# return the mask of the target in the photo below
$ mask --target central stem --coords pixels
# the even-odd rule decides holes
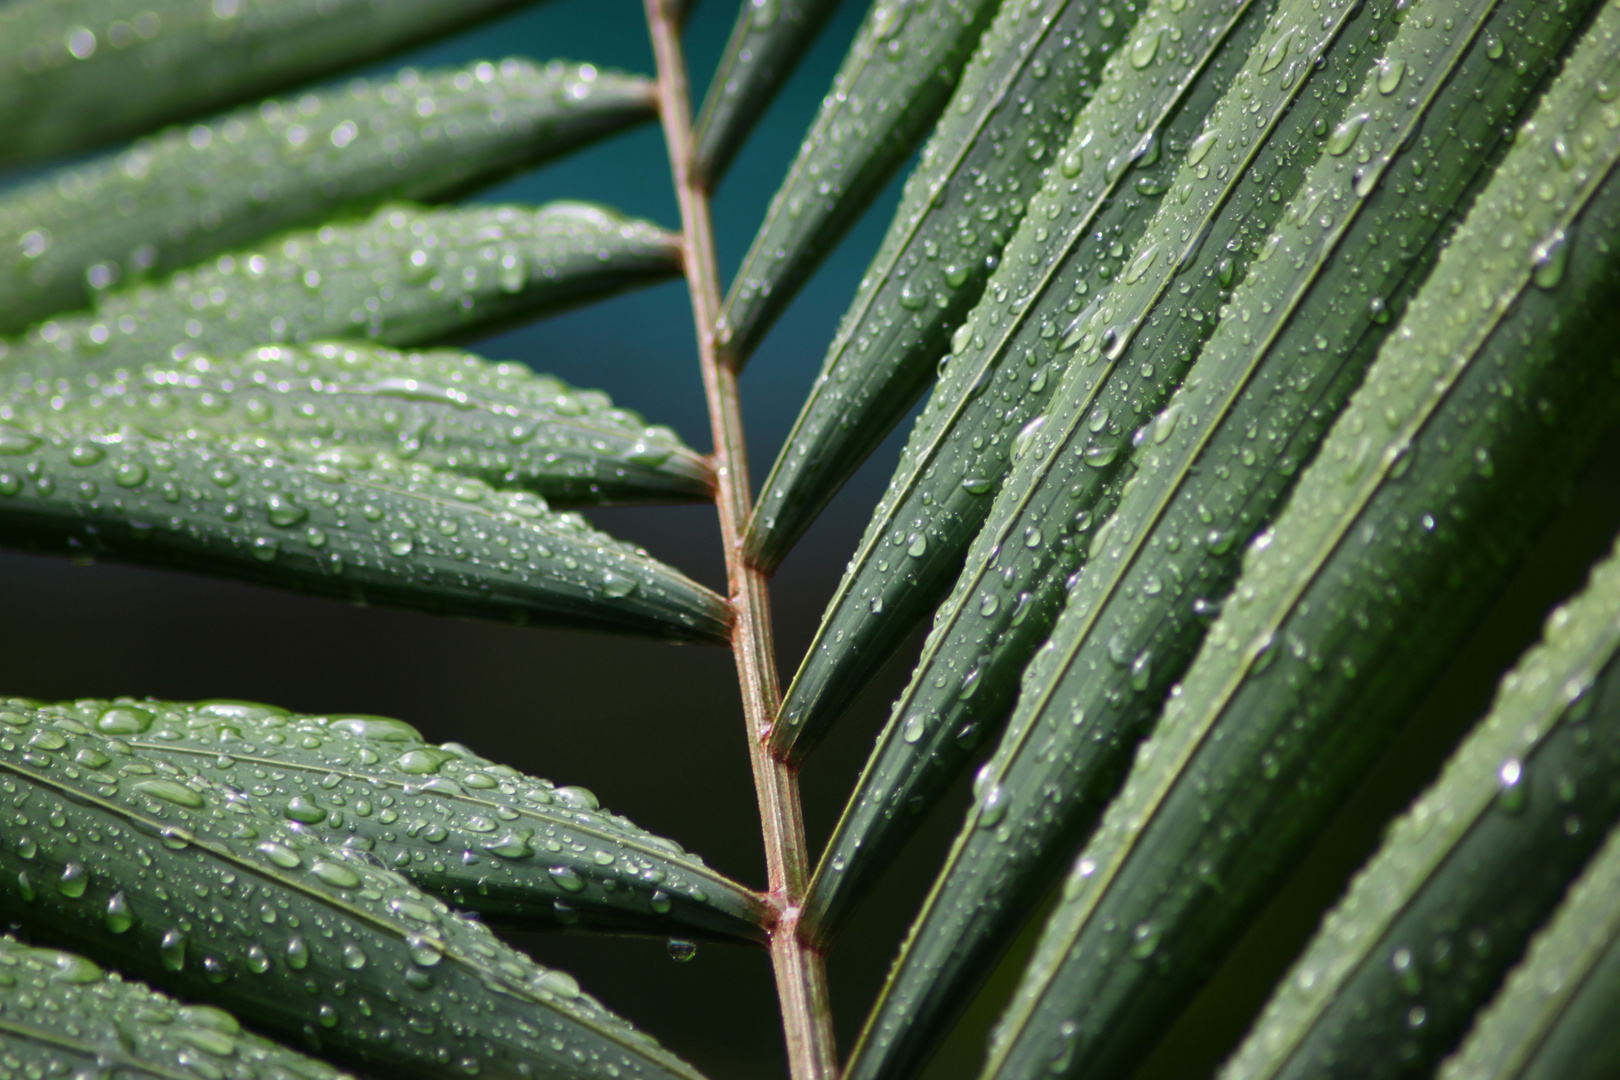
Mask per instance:
[[[775,664],[767,578],[742,558],[742,535],[752,508],[736,370],[717,355],[713,333],[721,302],[708,195],[692,178],[693,141],[689,93],[676,11],[679,0],[644,0],[657,64],[659,104],[683,225],[684,264],[695,322],[700,363],[712,430],[716,494],[734,620],[732,646],[738,670],[752,768],[761,818],[769,881],[769,898],[777,915],[770,931],[770,951],[781,1008],[792,1080],[837,1080],[837,1069],[823,957],[799,939],[799,911],[808,875],[808,858],[795,769],[769,754],[768,739],[780,705],[780,686]]]

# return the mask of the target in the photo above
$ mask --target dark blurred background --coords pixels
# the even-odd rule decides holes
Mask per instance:
[[[0,691],[46,699],[124,694],[255,699],[309,712],[354,711],[402,717],[434,740],[454,739],[528,772],[593,789],[608,807],[681,842],[744,883],[763,884],[764,872],[734,669],[728,652],[364,609],[175,574],[0,553]],[[1150,1077],[1206,1076],[1231,1045],[1385,823],[1422,786],[1467,724],[1487,707],[1496,677],[1535,636],[1549,607],[1575,590],[1620,523],[1620,441],[1612,437],[1536,555],[1322,843],[1145,1070]],[[674,963],[663,941],[529,935],[513,939],[542,960],[574,972],[587,987],[717,1080],[785,1074],[770,965],[762,951],[706,944],[691,962]],[[673,283],[485,340],[472,347],[493,359],[518,359],[584,387],[597,387],[706,450],[709,441],[685,285]],[[751,361],[742,383],[755,482],[763,477],[819,367],[824,349],[899,198],[896,181],[818,274]],[[554,0],[370,69],[375,73],[512,55],[575,59],[650,74],[654,67],[639,0]],[[771,110],[718,193],[715,214],[722,274],[733,273],[867,5],[849,0]],[[829,964],[840,1044],[849,1047],[968,800],[961,784],[840,939]],[[785,561],[772,588],[784,680],[796,666],[899,451],[892,436]],[[479,201],[599,200],[673,228],[680,226],[660,133],[651,125],[486,192]],[[881,678],[805,769],[804,796],[812,845],[824,842],[915,652],[914,647]],[[712,507],[594,510],[592,520],[718,589],[725,579]],[[931,1080],[975,1075],[984,1035],[1017,975],[1006,965],[933,1064]],[[699,0],[685,36],[697,99],[725,46],[736,0]]]

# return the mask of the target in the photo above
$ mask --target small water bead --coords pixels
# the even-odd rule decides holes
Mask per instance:
[[[103,922],[108,931],[115,934],[122,934],[134,925],[135,919],[124,893],[120,890],[109,899],[103,917]]]
[[[75,899],[83,896],[89,883],[89,876],[83,864],[76,862],[70,862],[64,868],[57,883],[57,891],[64,896]]]
[[[1164,26],[1160,26],[1138,31],[1128,49],[1129,65],[1138,70],[1146,68],[1154,59],[1164,32]]]
[[[197,810],[205,805],[204,797],[197,791],[181,783],[165,779],[152,779],[133,784],[133,790],[178,806]]]
[[[1393,59],[1386,58],[1380,61],[1376,78],[1376,85],[1379,92],[1386,96],[1393,93],[1399,86],[1406,71],[1406,62],[1402,59]]]
[[[291,820],[306,824],[317,824],[325,820],[328,814],[327,810],[302,795],[294,795],[286,804],[283,810],[284,816]]]
[[[670,938],[667,944],[668,951],[672,960],[681,963],[689,962],[697,956],[698,948],[697,944],[689,940],[674,938]]]
[[[1361,112],[1348,117],[1335,128],[1329,137],[1326,148],[1330,155],[1341,156],[1351,149],[1369,118],[1369,113]]]
[[[185,935],[178,930],[171,929],[165,932],[160,941],[159,946],[160,961],[168,971],[178,972],[184,969],[186,957],[187,941]]]

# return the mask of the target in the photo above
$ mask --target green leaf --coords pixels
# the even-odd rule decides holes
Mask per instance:
[[[10,1069],[32,1076],[81,1075],[111,1070],[124,1077],[149,1077],[153,1080],[216,1080],[221,1074],[215,1063],[233,1058],[253,1075],[280,1076],[301,1080],[349,1080],[329,1065],[242,1030],[233,1015],[208,1005],[183,1005],[137,982],[121,980],[84,956],[52,949],[24,946],[10,937],[0,937],[0,991],[6,1002],[5,1018],[0,1019],[0,1047]]]
[[[140,758],[164,761],[222,787],[244,790],[258,804],[330,843],[370,853],[425,891],[507,925],[761,939],[765,908],[756,895],[705,866],[700,858],[604,809],[589,790],[537,779],[480,757],[459,744],[430,745],[410,726],[396,719],[342,714],[309,716],[255,703],[216,701],[193,704],[123,697],[112,701],[82,700],[57,706],[89,727],[124,739]]]
[[[1482,1014],[1465,1044],[1438,1072],[1438,1080],[1603,1080],[1620,1070],[1620,1042],[1614,1038],[1614,1023],[1620,1001],[1620,907],[1613,900],[1620,892],[1620,830],[1615,830],[1568,896],[1492,1005]]]
[[[1620,57],[1620,7],[1607,3],[1456,233],[1278,520],[1250,545],[1242,577],[1092,840],[1079,856],[991,1050],[987,1075],[1005,1080],[1039,1074],[1114,1076],[1130,1069],[1206,979],[1479,618],[1551,512],[1605,426],[1620,413],[1620,368],[1613,356],[1616,268],[1607,238],[1620,223],[1620,142],[1608,79]],[[1021,845],[1029,814],[1012,806],[994,766],[984,776],[971,825]],[[1047,715],[1042,729],[1072,718]]]
[[[788,77],[816,39],[840,0],[742,0],[732,33],[712,80],[696,125],[692,167],[694,176],[710,190],[716,187],[735,156]]]
[[[410,345],[493,329],[504,322],[553,311],[669,277],[680,269],[678,237],[590,203],[562,202],[539,207],[489,206],[433,210],[398,204],[381,208],[370,218],[297,232],[180,272],[165,281],[104,294],[93,312],[46,321],[0,347],[7,389],[41,379],[138,366],[167,356],[178,362],[199,351],[225,356],[255,345],[345,336],[368,337],[391,345]]]
[[[251,1019],[256,1027],[375,1073],[424,1078],[443,1077],[449,1048],[458,1071],[502,1076],[611,1077],[625,1075],[696,1080],[698,1074],[580,991],[571,976],[545,969],[367,857],[288,827],[249,793],[218,786],[185,769],[143,761],[120,738],[97,735],[71,712],[14,701],[0,710],[0,783],[8,790],[8,828],[0,850],[0,911],[33,934],[84,949],[183,998],[202,999]]]
[[[1267,189],[1299,188],[1269,236],[1251,227],[1241,253],[1232,254],[1220,219],[1174,288],[1181,304],[1222,313],[1181,391],[1155,419],[1166,386],[1147,373],[1156,358],[1198,348],[1201,321],[1164,315],[1144,328],[1099,388],[1067,381],[1002,491],[967,559],[967,570],[946,605],[846,820],[827,851],[851,869],[816,886],[836,904],[880,866],[914,819],[882,815],[888,806],[930,804],[970,759],[949,737],[965,727],[994,729],[1017,696],[1019,674],[1044,640],[1065,597],[1078,612],[1047,647],[1039,710],[1025,712],[992,767],[1012,811],[1035,815],[1018,847],[964,838],[943,881],[914,938],[912,960],[895,985],[931,984],[942,999],[949,985],[981,979],[1018,928],[1014,910],[1028,913],[1061,872],[1061,858],[1089,828],[1173,681],[1185,671],[1212,610],[1238,573],[1241,542],[1269,523],[1382,342],[1389,308],[1399,309],[1426,269],[1434,240],[1498,146],[1502,114],[1521,110],[1586,12],[1581,5],[1531,19],[1529,3],[1458,5],[1447,22],[1402,21],[1339,113],[1366,120],[1354,154],[1322,149],[1308,132],[1331,125],[1302,104],[1273,140],[1310,148],[1303,176],[1269,176]],[[973,920],[971,898],[995,889],[1003,909],[996,923]],[[1126,440],[1138,449],[1116,469],[1096,466]],[[1422,141],[1415,135],[1438,115],[1447,118],[1444,136]],[[976,690],[964,699],[951,672],[975,672]],[[1393,235],[1404,258],[1381,259]],[[1328,63],[1343,73],[1343,55],[1334,50]],[[1510,47],[1518,64],[1492,58]],[[1194,166],[1173,187],[1196,180]]]
[[[0,139],[0,165],[66,154],[144,132],[161,124],[201,114],[341,70],[476,23],[519,5],[519,0],[157,0],[18,0],[0,7],[0,115],[8,118]]]
[[[948,591],[1018,447],[1028,446],[1028,428],[1055,392],[1078,340],[1073,327],[1099,307],[1128,247],[1156,215],[1173,166],[1162,159],[1165,146],[1184,147],[1195,139],[1209,109],[1227,92],[1270,13],[1270,3],[1256,9],[1243,0],[1208,0],[1198,3],[1152,5],[1104,71],[1102,92],[1082,111],[1068,143],[980,301],[957,332],[937,384],[788,693],[772,738],[777,754],[804,755]],[[1193,54],[1185,64],[1181,52],[1159,45],[1177,36]],[[1217,178],[1216,193],[1241,181],[1240,174]]]
[[[385,81],[354,80],[342,88],[311,92],[295,100],[265,102],[186,129],[171,128],[120,152],[13,189],[0,196],[0,250],[8,253],[0,278],[0,332],[13,333],[48,315],[88,306],[108,286],[178,269],[281,230],[370,209],[389,199],[436,200],[450,197],[653,116],[651,84],[636,77],[558,61],[546,66],[512,59],[420,74],[411,68]]]
[[[1620,815],[1620,786],[1612,783],[1620,755],[1620,560],[1619,549],[1594,572],[1585,591],[1549,616],[1543,640],[1504,678],[1492,711],[1455,753],[1437,783],[1397,822],[1288,976],[1280,982],[1263,1016],[1221,1074],[1222,1080],[1340,1076],[1428,1075],[1466,1032],[1470,1022]]]
[[[832,343],[816,383],[768,479],[749,525],[745,551],[755,566],[773,568],[850,475],[902,417],[933,376],[936,362],[948,349],[949,335],[978,300],[1003,247],[1016,229],[1082,105],[1095,92],[1104,60],[1118,49],[1139,14],[1135,3],[1106,7],[1107,18],[1082,0],[1040,0],[1004,5],[985,34],[906,187],[889,231]]]
[[[716,340],[734,365],[745,361],[806,280],[880,191],[939,116],[978,39],[993,16],[1000,0],[876,0],[746,255],[715,327]]]
[[[79,380],[42,380],[14,390],[0,417],[39,419],[66,430],[94,432],[128,425],[155,438],[180,438],[201,429],[223,438],[247,432],[320,445],[391,451],[399,457],[503,486],[519,486],[557,505],[706,499],[711,491],[711,467],[666,427],[648,426],[638,414],[618,408],[600,391],[581,391],[515,363],[494,364],[459,350],[403,353],[363,343],[333,342],[304,347],[263,346],[226,361],[200,354]]]
[[[724,640],[729,614],[724,600],[639,550],[592,529],[576,514],[553,512],[533,494],[493,490],[485,483],[376,451],[339,446],[321,449],[249,434],[222,440],[203,430],[174,441],[153,440],[130,428],[77,434],[43,423],[30,427],[0,425],[0,537],[8,546],[193,570],[324,596],[455,614],[692,640]]]

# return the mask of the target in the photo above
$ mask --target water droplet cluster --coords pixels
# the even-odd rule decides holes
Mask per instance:
[[[38,549],[158,565],[176,564],[325,596],[495,618],[701,640],[724,636],[728,612],[722,599],[637,549],[593,529],[577,514],[554,511],[533,493],[495,489],[480,480],[400,458],[386,451],[342,446],[319,448],[248,433],[226,438],[196,426],[179,438],[156,440],[132,426],[77,432],[48,423],[0,424],[0,529]]]
[[[266,705],[227,700],[190,704],[120,698],[115,701],[83,700],[64,707],[96,730],[122,738],[142,757],[163,761],[245,794],[257,806],[296,824],[289,827],[369,856],[454,904],[503,922],[668,933],[673,925],[688,925],[705,934],[755,936],[761,914],[748,892],[704,867],[701,859],[599,807],[595,796],[584,788],[556,785],[479,757],[460,744],[430,745],[404,722],[373,716],[304,716]],[[268,854],[298,858],[278,849]]]
[[[340,204],[352,213],[391,199],[434,200],[521,165],[532,164],[653,115],[647,81],[585,65],[508,60],[426,72],[408,68],[388,80],[355,79],[338,88],[243,108],[206,122],[171,128],[92,162],[56,172],[0,196],[0,251],[19,253],[0,266],[0,333],[14,333],[53,313],[87,307],[101,292],[182,268],[288,228],[318,222]]]
[[[718,342],[731,353],[745,358],[809,276],[939,117],[962,70],[999,5],[986,0],[884,0],[874,4],[799,150],[737,275],[715,331]]]
[[[263,346],[224,361],[197,352],[180,361],[78,376],[19,380],[0,417],[41,416],[56,426],[85,432],[130,426],[172,439],[227,438],[239,432],[259,432],[319,449],[387,450],[400,458],[503,487],[520,487],[561,505],[707,497],[710,481],[708,464],[666,427],[649,425],[636,413],[615,407],[604,393],[575,388],[516,363],[492,363],[458,350],[402,352],[361,343],[331,342],[307,346]]]
[[[767,481],[750,526],[749,553],[763,565],[775,565],[835,489],[898,420],[949,344],[950,335],[979,297],[1081,109],[1097,91],[1103,65],[1134,24],[1139,6],[1126,3],[1112,27],[1098,27],[1091,5],[1047,0],[1003,6],[979,44],[905,188],[891,227],[833,341],[794,432]]]
[[[161,710],[130,701],[47,706],[14,698],[0,703],[0,786],[12,814],[0,851],[0,911],[56,940],[91,942],[133,976],[246,1013],[264,1030],[308,1041],[325,1052],[410,1076],[439,1075],[448,1063],[469,1074],[524,1075],[553,1071],[614,1080],[623,1076],[696,1077],[691,1071],[589,997],[564,973],[545,969],[502,943],[482,924],[457,915],[361,850],[329,844],[303,822],[271,811],[245,790],[212,781],[194,768],[138,753],[128,737],[168,730]],[[187,1042],[221,1063],[235,1051],[228,1018],[212,1011]],[[409,731],[398,723],[355,718],[395,736]],[[69,964],[66,977],[91,979]]]
[[[385,206],[367,219],[290,233],[258,248],[235,251],[157,282],[105,293],[89,313],[49,319],[10,341],[0,341],[0,386],[29,385],[27,380],[138,368],[155,360],[183,361],[198,351],[225,356],[259,345],[354,337],[407,346],[517,315],[531,316],[669,276],[679,268],[678,243],[664,231],[591,204],[558,201],[539,208],[506,205],[427,210],[406,205]]]

